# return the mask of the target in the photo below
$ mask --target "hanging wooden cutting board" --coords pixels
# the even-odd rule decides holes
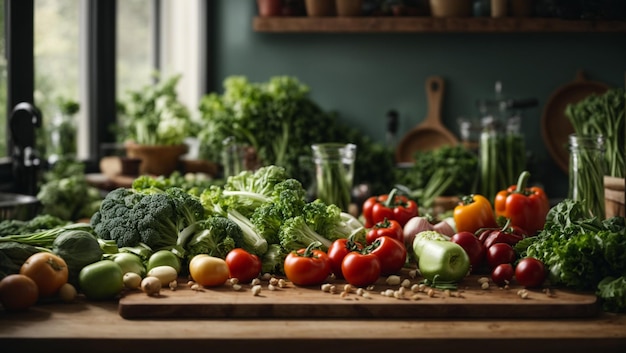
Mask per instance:
[[[574,80],[560,87],[552,93],[544,108],[541,120],[541,131],[544,142],[550,154],[558,166],[566,173],[568,173],[569,165],[568,136],[574,132],[574,128],[565,114],[565,110],[569,104],[577,103],[592,94],[602,94],[610,88],[607,84],[600,82],[588,80],[582,70],[579,70]]]
[[[288,282],[286,287],[268,291],[267,280],[261,281],[262,291],[258,296],[252,295],[250,284],[242,284],[241,290],[235,290],[228,284],[199,291],[190,289],[186,280],[180,278],[177,290],[162,289],[159,297],[151,297],[139,291],[126,293],[119,301],[118,311],[121,316],[127,319],[162,318],[351,318],[359,319],[374,318],[548,318],[575,317],[590,317],[599,314],[600,309],[596,296],[592,293],[582,293],[552,288],[548,294],[540,289],[528,290],[528,297],[522,298],[517,292],[523,288],[516,284],[505,290],[492,284],[489,289],[482,289],[478,281],[479,275],[469,275],[459,286],[460,291],[447,295],[439,289],[432,298],[426,292],[412,293],[409,287],[401,299],[380,294],[388,289],[397,290],[399,286],[386,285],[386,277],[381,277],[372,290],[368,290],[369,297],[360,296],[353,292],[345,296],[341,296],[345,282],[340,280],[334,280],[338,292],[332,294],[321,290],[320,286],[299,287]],[[414,278],[411,283],[416,284],[420,281]]]
[[[425,120],[405,134],[399,143],[396,149],[396,163],[414,163],[414,154],[418,151],[425,151],[435,149],[447,145],[455,145],[459,143],[457,137],[444,126],[441,121],[441,111],[444,92],[445,87],[443,78],[436,76],[427,78],[426,87],[428,110]]]

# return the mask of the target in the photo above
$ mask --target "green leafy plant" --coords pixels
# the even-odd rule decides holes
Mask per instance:
[[[188,108],[178,99],[176,87],[182,75],[175,75],[165,80],[160,80],[156,85],[147,85],[137,90],[127,92],[126,100],[118,102],[118,111],[121,123],[119,128],[114,128],[120,142],[132,141],[138,144],[147,145],[181,145],[193,130],[194,122]]]
[[[388,172],[393,166],[393,150],[375,142],[356,128],[342,123],[335,112],[325,111],[309,97],[310,88],[292,76],[275,76],[265,82],[255,83],[242,76],[230,76],[223,81],[223,93],[213,92],[202,97],[199,108],[202,125],[197,137],[200,142],[200,158],[220,163],[224,140],[231,137],[239,144],[250,146],[254,148],[262,165],[276,165],[284,167],[289,175],[308,185],[312,179],[311,166],[303,162],[312,156],[311,145],[315,143],[333,142],[350,143],[357,145],[354,180],[355,184],[366,182],[371,183],[374,192],[387,190],[389,185],[393,183],[393,174]]]

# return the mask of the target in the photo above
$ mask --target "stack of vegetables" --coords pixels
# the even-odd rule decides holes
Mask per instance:
[[[203,254],[224,258],[233,248],[241,248],[262,258],[265,272],[282,273],[283,261],[288,252],[319,242],[325,250],[334,239],[347,237],[353,234],[365,236],[365,228],[355,217],[342,211],[336,205],[328,205],[318,200],[311,202],[306,202],[306,191],[300,182],[289,177],[284,168],[272,165],[254,171],[246,171],[228,178],[224,185],[186,191],[178,187],[166,187],[157,179],[145,176],[135,179],[131,188],[119,188],[109,193],[102,203],[100,210],[92,217],[91,222],[95,232],[102,240],[114,242],[118,248],[132,248],[145,245],[152,250],[168,249],[175,253],[184,261],[188,261],[196,255]]]

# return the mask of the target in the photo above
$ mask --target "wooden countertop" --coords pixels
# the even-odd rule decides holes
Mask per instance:
[[[89,353],[110,352],[236,352],[246,350],[250,352],[352,352],[408,351],[415,352],[585,352],[592,351],[605,353],[626,351],[626,315],[604,313],[594,318],[537,320],[467,319],[441,320],[437,319],[357,320],[335,319],[270,319],[266,320],[248,319],[212,319],[126,320],[119,315],[117,302],[80,302],[69,304],[42,304],[21,313],[0,312],[0,346],[2,352],[85,352]]]

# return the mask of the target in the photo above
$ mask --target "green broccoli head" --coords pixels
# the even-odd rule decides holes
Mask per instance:
[[[131,210],[138,199],[136,194],[131,190],[124,188],[119,188],[109,192],[100,204],[99,210],[95,212],[91,218],[90,223],[96,235],[100,238],[106,240],[114,240],[118,247],[131,246],[135,246],[141,241],[139,233],[131,216]]]
[[[287,251],[296,251],[300,249],[306,248],[311,244],[315,242],[320,242],[324,251],[328,249],[333,242],[320,234],[314,231],[306,222],[305,218],[302,216],[297,216],[288,219],[284,222],[279,232],[280,245]]]
[[[327,235],[341,220],[340,214],[341,210],[339,207],[333,204],[328,204],[318,199],[303,206],[303,216],[307,224],[315,231],[321,234]]]
[[[182,222],[184,227],[188,226],[196,222],[205,218],[205,210],[199,198],[188,193],[179,187],[171,187],[166,189],[166,193],[171,199],[174,204],[177,216]]]
[[[198,223],[198,229],[185,246],[185,253],[188,260],[199,254],[206,254],[212,256],[223,258],[240,243],[243,236],[242,230],[236,223],[226,217],[216,216],[212,216]]]
[[[130,219],[135,222],[141,241],[154,250],[169,248],[177,244],[179,231],[183,229],[179,225],[174,204],[169,196],[164,193],[156,193],[152,194],[144,195],[131,211]]]
[[[278,234],[281,226],[285,219],[278,205],[270,202],[261,205],[260,207],[256,208],[250,219],[258,233],[270,244],[279,243],[279,236]]]

